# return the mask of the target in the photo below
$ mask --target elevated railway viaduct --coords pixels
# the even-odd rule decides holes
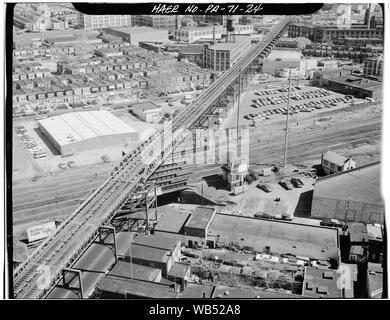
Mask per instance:
[[[241,84],[241,76],[253,68],[253,64],[267,55],[285,30],[289,22],[289,18],[283,18],[265,37],[262,41],[254,46],[231,68],[223,74],[209,87],[189,106],[172,120],[172,136],[164,148],[160,147],[166,133],[162,130],[156,133],[147,140],[142,142],[134,151],[126,155],[114,170],[109,178],[97,189],[68,217],[52,235],[48,238],[31,254],[29,258],[14,271],[13,286],[14,298],[43,298],[61,278],[63,270],[72,266],[99,234],[101,228],[110,222],[119,210],[130,201],[135,207],[144,199],[141,195],[151,189],[148,180],[155,171],[160,167],[173,151],[191,131],[189,129],[204,127],[208,119],[207,115],[214,114],[220,100],[235,91],[237,84]]]

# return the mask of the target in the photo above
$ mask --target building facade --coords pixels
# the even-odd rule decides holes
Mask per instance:
[[[226,29],[223,25],[218,25],[214,26],[210,25],[211,26],[195,27],[185,27],[180,29],[175,32],[175,36],[176,40],[181,41],[192,43],[197,41],[201,39],[210,39],[210,40],[214,38],[214,31],[215,33],[215,39],[221,39],[224,34],[226,34]],[[253,25],[248,24],[246,25],[234,25],[234,34],[253,34]]]
[[[151,42],[155,41],[164,42],[168,41],[168,31],[163,29],[159,29],[148,27],[132,27],[128,28],[125,27],[121,28],[111,28],[107,30],[108,33],[122,38],[123,41],[128,42],[133,45],[137,45],[141,42],[145,42],[147,41]]]
[[[165,29],[172,30],[177,29],[179,21],[179,19],[177,15],[134,15],[132,25],[135,26],[145,26],[160,29]]]
[[[236,37],[236,42],[224,43],[219,43],[210,47],[205,49],[204,54],[204,68],[214,69],[215,67],[215,71],[225,71],[229,69],[237,60],[240,57],[249,50],[251,45],[251,41],[249,37],[241,36],[243,37]]]
[[[151,102],[142,102],[144,103],[140,103],[132,105],[132,112],[134,113],[143,120],[149,123],[156,123],[160,121],[161,119],[161,114],[162,110],[161,107]]]
[[[314,188],[311,212],[311,217],[321,219],[327,218],[355,222],[384,224],[384,205],[380,188],[380,163],[375,163],[341,173],[332,175],[317,179]]]
[[[324,154],[322,154],[321,161],[321,165],[326,174],[331,174],[343,172],[353,169],[356,167],[356,162],[350,157],[345,157],[331,151],[329,151]]]
[[[319,42],[327,42],[327,43],[344,38],[365,39],[383,39],[383,29],[354,28],[340,29],[332,27],[322,27],[310,25],[293,24],[288,26],[288,37],[306,37],[312,41]]]
[[[89,30],[95,30],[104,28],[117,27],[131,27],[132,23],[131,15],[88,15],[81,13],[79,15],[79,24],[82,29]]]
[[[366,77],[374,77],[380,79],[384,78],[383,77],[383,57],[378,57],[374,58],[368,58],[364,59],[363,64],[363,75]]]

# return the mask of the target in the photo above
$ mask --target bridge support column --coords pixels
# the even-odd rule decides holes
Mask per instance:
[[[114,249],[115,260],[117,263],[118,259],[117,252],[116,235],[116,232],[114,227],[106,226],[102,226],[100,227],[99,228],[99,243],[103,243],[107,245],[112,245]],[[113,242],[111,243],[104,243],[104,238],[102,242],[102,234],[112,234],[113,236]]]
[[[68,282],[66,280],[66,276],[69,272],[70,273],[76,276],[77,276],[78,280],[79,286],[77,289],[79,290],[81,299],[83,299],[84,298],[82,281],[81,276],[81,271],[79,270],[67,268],[62,269],[63,286],[67,288],[70,288],[69,285],[73,278]],[[74,289],[75,289],[75,288],[71,288]]]
[[[150,211],[154,210],[155,214],[155,220],[157,220],[157,191],[156,187],[154,183],[146,183],[141,186],[134,192],[130,196],[126,203],[127,210],[131,211],[137,209],[142,211],[143,207],[145,210],[145,218],[146,230],[149,231],[149,219]],[[137,220],[137,229],[138,227],[138,220],[144,220],[141,218],[129,218],[129,225],[131,220]]]

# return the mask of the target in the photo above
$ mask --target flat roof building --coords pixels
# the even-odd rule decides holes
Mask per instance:
[[[302,292],[302,297],[321,298],[343,298],[343,294],[339,279],[341,275],[337,270],[323,269],[315,267],[311,267],[307,266],[304,272],[304,278]]]
[[[143,102],[139,103],[133,104],[131,106],[131,111],[143,120],[150,123],[156,123],[160,121],[161,120],[161,116],[162,108],[152,102]]]
[[[374,299],[378,299],[383,298],[383,268],[380,264],[372,263],[368,263],[367,272],[367,284],[366,282],[367,296],[370,298]]]
[[[118,260],[108,274],[109,276],[130,279],[147,281],[156,282],[160,282],[161,278],[161,270],[159,269],[140,265]]]
[[[138,26],[145,26],[160,29],[165,29],[172,30],[176,29],[179,24],[180,19],[178,15],[133,15],[133,26],[137,25]]]
[[[125,143],[138,141],[138,132],[116,117],[107,111],[90,111],[86,112],[75,112],[52,117],[38,121],[38,126],[53,145],[61,155],[68,155],[73,153]]]
[[[87,30],[94,30],[112,27],[120,27],[131,26],[132,22],[131,21],[132,15],[90,15],[79,13],[79,24],[82,29]]]
[[[211,26],[193,27],[185,27],[181,28],[175,32],[175,36],[176,40],[181,41],[192,43],[200,39],[213,39],[215,33],[215,39],[220,39],[225,32],[225,28],[222,26],[215,26],[209,25]]]
[[[154,232],[162,232],[174,234],[184,234],[184,226],[187,221],[191,215],[191,212],[184,210],[180,210],[179,208],[167,205],[168,206],[163,206],[158,208],[159,211],[158,216],[159,217],[157,225],[154,228]]]
[[[208,228],[216,212],[216,208],[206,207],[197,207],[192,214],[190,218],[186,223],[184,227],[184,231],[186,235],[194,236],[204,238],[206,238]]]
[[[381,57],[376,57],[368,58],[364,59],[363,64],[363,75],[366,77],[375,78],[373,79],[381,80],[383,77],[383,73],[384,69],[383,67],[384,61],[383,56],[379,56]]]
[[[319,42],[331,42],[335,40],[339,40],[344,38],[365,39],[369,39],[373,40],[380,39],[383,41],[383,37],[384,33],[383,29],[361,28],[346,28],[328,27],[311,25],[303,24],[290,24],[288,28],[288,36],[293,38],[298,37],[306,37],[312,41]]]
[[[204,68],[214,69],[214,67],[216,71],[225,71],[229,69],[243,54],[247,53],[251,46],[251,40],[249,36],[235,36],[235,42],[218,43],[209,47],[205,49],[204,54]],[[216,60],[214,61],[214,55]]]
[[[353,95],[359,98],[365,99],[363,98],[381,99],[382,97],[383,86],[381,82],[373,80],[363,78],[355,76],[348,76],[344,77],[339,77],[333,78],[328,80],[328,88],[333,91],[348,95]]]
[[[123,41],[129,42],[130,44],[137,45],[141,42],[150,41],[155,41],[164,42],[168,41],[168,30],[152,28],[150,27],[130,27],[128,28],[111,28],[107,29],[108,33],[121,37]]]
[[[338,262],[339,248],[339,234],[337,229],[278,221],[259,219],[250,217],[216,213],[209,227],[208,238],[209,241],[214,240],[217,245],[228,245],[235,244],[247,251],[263,252],[267,251],[271,253],[281,254],[285,254],[289,253],[298,256],[324,260],[333,259]]]
[[[154,234],[175,239],[181,240],[182,243],[189,247],[204,247],[209,246],[210,249],[214,246],[214,242],[208,242],[208,233],[209,227],[216,213],[215,208],[206,207],[202,207],[194,205],[182,205],[178,206],[172,205],[159,208],[159,220],[157,224],[154,228]]]
[[[314,187],[311,214],[311,218],[333,218],[341,220],[369,223],[375,223],[384,224],[384,203],[381,195],[380,178],[380,162],[360,167],[344,172],[317,179]]]
[[[148,267],[158,268],[162,271],[162,275],[166,276],[171,269],[175,262],[179,261],[181,253],[181,241],[179,240],[157,235],[140,235],[135,237],[126,254],[125,261],[141,265],[150,266]]]
[[[97,287],[99,291],[101,298],[106,299],[117,299],[140,298],[154,298],[158,299],[167,298],[176,298],[178,294],[173,286],[161,283],[150,282],[137,280],[133,279],[123,279],[116,277],[106,276],[98,283]]]

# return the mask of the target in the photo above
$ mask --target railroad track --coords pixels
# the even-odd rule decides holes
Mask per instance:
[[[377,122],[366,125],[360,125],[360,126],[337,131],[329,132],[324,131],[311,135],[290,137],[288,151],[287,155],[289,160],[303,159],[306,157],[321,154],[329,148],[329,141],[334,141],[334,149],[340,149],[354,143],[364,143],[371,139],[380,139],[381,133],[381,129]],[[278,140],[277,144],[273,143],[264,144],[256,142],[250,146],[250,155],[253,162],[259,163],[259,160],[265,163],[280,158],[284,151],[284,143]]]
[[[22,213],[17,216],[13,220],[14,227],[19,227],[24,224],[28,224],[34,222],[41,221],[47,219],[53,220],[55,218],[59,215],[70,214],[79,206],[79,202],[73,201],[68,203],[67,203],[56,206],[49,207],[42,211],[42,209],[33,209]]]
[[[60,176],[54,178],[61,181],[61,184],[55,183],[43,183],[40,187],[36,187],[32,185],[22,186],[24,187],[13,188],[13,198],[17,201],[21,202],[24,198],[28,200],[38,194],[46,197],[58,193],[62,193],[67,192],[70,190],[78,189],[87,188],[91,185],[96,185],[100,186],[105,179],[98,178],[88,175],[80,178],[73,176],[70,178],[65,180]],[[107,171],[106,175],[109,176],[110,172]]]
[[[53,286],[60,278],[62,269],[71,266],[97,235],[100,226],[109,222],[120,208],[127,200],[131,193],[139,184],[144,183],[147,179],[187,135],[186,129],[191,127],[200,115],[206,111],[209,106],[213,104],[238,77],[238,71],[247,68],[264,50],[269,52],[271,47],[275,44],[281,33],[287,26],[289,19],[285,18],[277,25],[273,29],[260,43],[256,45],[230,69],[226,72],[201,94],[195,102],[176,116],[172,123],[173,136],[172,143],[167,146],[160,152],[154,152],[160,148],[164,135],[163,131],[157,132],[147,140],[141,143],[132,153],[128,154],[114,170],[111,175],[85,202],[64,221],[54,234],[43,242],[33,253],[26,262],[20,265],[14,272],[14,297],[19,298],[39,298],[45,295],[48,288]],[[40,265],[50,267],[50,272],[48,276],[49,284],[46,288],[39,285],[41,277],[39,270]]]

